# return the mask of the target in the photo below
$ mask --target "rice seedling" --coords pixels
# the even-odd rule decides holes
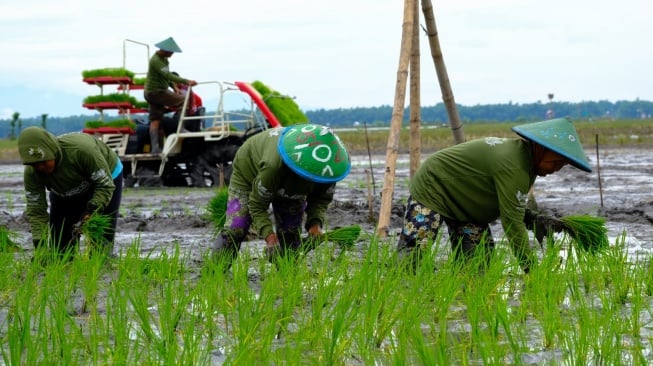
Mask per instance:
[[[565,241],[555,242],[528,276],[511,273],[515,267],[504,241],[499,241],[490,262],[481,254],[478,261],[463,266],[447,255],[450,246],[436,243],[424,255],[416,271],[410,273],[398,265],[393,243],[373,237],[359,242],[362,252],[341,250],[337,244],[318,246],[300,261],[289,260],[272,266],[262,254],[260,242],[246,244],[229,272],[193,268],[179,243],[166,250],[144,252],[136,240],[108,265],[79,255],[67,264],[57,262],[42,268],[9,253],[0,253],[0,334],[5,341],[0,347],[0,356],[5,364],[421,364],[592,364],[648,364],[653,345],[647,331],[653,304],[650,294],[651,254],[642,255],[634,264],[625,256],[621,241],[599,256],[571,255],[561,264],[556,251]],[[70,313],[71,305],[81,298],[94,297],[86,313]]]
[[[0,225],[0,253],[11,252],[17,252],[23,249],[15,242],[16,234],[7,229],[5,226]]]
[[[320,239],[338,244],[341,248],[351,248],[360,236],[361,232],[361,227],[358,225],[345,226],[347,227],[336,228],[323,233]]]
[[[86,220],[82,222],[80,227],[76,229],[79,233],[83,235],[86,240],[85,244],[87,248],[86,255],[90,256],[94,254],[99,254],[105,256],[110,254],[111,243],[107,243],[103,236],[110,230],[112,230],[111,225],[111,219],[109,216],[96,213],[89,216]]]
[[[608,247],[609,243],[607,235],[607,229],[605,226],[605,218],[588,215],[571,215],[560,218],[560,222],[563,224],[565,232],[569,234],[578,248],[586,252],[594,254],[600,252]]]
[[[213,197],[209,201],[207,207],[207,212],[209,213],[210,219],[216,232],[222,229],[225,223],[226,219],[226,215],[228,196],[228,188],[224,186],[218,189]]]

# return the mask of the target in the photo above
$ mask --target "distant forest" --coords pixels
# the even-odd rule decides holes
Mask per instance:
[[[653,117],[653,102],[638,100],[632,101],[619,101],[615,102],[603,101],[593,101],[574,103],[563,102],[520,104],[512,103],[468,106],[458,105],[458,110],[461,120],[465,123],[510,122],[527,122],[545,119],[549,110],[556,117],[569,117],[575,120],[618,119],[645,119]],[[376,107],[365,107],[309,110],[304,112],[311,122],[328,125],[335,128],[350,127],[365,123],[369,126],[386,126],[390,123],[392,112],[392,107],[387,105]],[[78,131],[82,129],[86,121],[98,119],[98,114],[92,115],[76,115],[67,117],[25,118],[20,117],[12,124],[12,119],[0,119],[0,138],[9,138],[18,134],[22,128],[35,125],[41,126],[45,123],[47,129],[55,134]],[[421,107],[421,118],[424,124],[443,124],[449,122],[444,104],[440,103],[434,106]],[[404,121],[408,120],[408,107],[404,114]],[[146,120],[146,116],[140,115],[137,117]]]

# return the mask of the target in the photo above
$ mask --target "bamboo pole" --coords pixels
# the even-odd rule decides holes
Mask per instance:
[[[447,111],[454,140],[456,144],[464,142],[464,134],[462,128],[462,124],[457,109],[443,57],[438,35],[433,8],[431,0],[421,0],[422,10],[424,15],[431,53],[434,63],[444,103]]]
[[[381,205],[379,215],[379,220],[377,226],[377,234],[381,237],[387,237],[389,230],[389,226],[392,203],[396,163],[399,145],[399,138],[403,117],[409,62],[411,57],[413,40],[412,39],[414,23],[414,2],[418,0],[404,0],[404,13],[401,44],[394,103],[386,152],[386,165],[384,175],[384,185],[381,194]]]
[[[372,162],[371,151],[366,123],[367,122],[363,121],[366,140],[368,156],[370,170],[371,172],[371,178],[374,196],[376,196],[376,185],[374,175],[373,164]]]
[[[600,164],[599,155],[599,135],[597,134],[595,135],[596,147],[596,151],[597,169],[598,183],[599,187],[600,199],[600,204],[602,210],[604,206],[603,198],[603,194],[601,178]]]
[[[421,135],[420,131],[421,123],[420,89],[421,85],[420,74],[420,59],[419,22],[419,2],[415,0],[414,5],[412,43],[412,48],[409,73],[410,81],[410,104],[409,127],[409,154],[410,158],[409,169],[409,175],[411,179],[419,167],[421,160]]]
[[[365,170],[366,175],[367,187],[367,195],[369,212],[368,213],[368,219],[371,223],[375,220],[374,215],[374,195],[372,194],[371,181],[370,176],[374,174],[373,173],[371,174],[369,170]]]

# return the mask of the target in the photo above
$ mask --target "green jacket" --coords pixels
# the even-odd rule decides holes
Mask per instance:
[[[89,209],[102,209],[108,205],[112,197],[115,187],[111,174],[118,163],[118,156],[106,144],[90,135],[81,133],[71,133],[56,137],[49,133],[45,133],[40,141],[33,142],[46,150],[49,156],[54,156],[56,164],[53,174],[42,174],[38,172],[30,165],[26,165],[24,169],[24,184],[26,193],[26,215],[31,227],[32,237],[38,239],[48,232],[47,228],[49,221],[46,190],[65,199],[77,199],[92,192],[91,198],[87,205]]]
[[[182,83],[187,84],[188,80],[172,73],[169,68],[169,60],[165,57],[161,57],[156,51],[149,61],[148,70],[144,88],[145,92],[167,91],[172,83]]]
[[[282,199],[300,201],[306,201],[306,228],[316,223],[323,225],[327,207],[333,199],[336,184],[325,184],[317,183],[304,179],[297,175],[282,162],[277,146],[282,128],[275,128],[260,133],[248,139],[238,150],[233,162],[233,171],[230,181],[230,187],[249,193],[249,211],[253,221],[253,225],[258,234],[264,238],[274,231],[268,212],[272,200]]]
[[[459,221],[480,224],[487,224],[499,218],[514,253],[522,260],[531,255],[528,233],[524,222],[525,208],[528,193],[536,178],[529,142],[521,139],[512,139],[489,137],[459,144],[439,151],[430,156],[417,171],[411,183],[410,192],[415,200],[445,217]]]

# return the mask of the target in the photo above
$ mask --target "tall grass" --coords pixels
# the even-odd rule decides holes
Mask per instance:
[[[357,244],[357,250],[342,250],[335,244],[323,244],[304,257],[269,264],[258,246],[245,247],[227,274],[209,260],[199,267],[177,246],[166,251],[144,251],[137,240],[116,258],[107,261],[79,255],[70,262],[56,262],[44,267],[32,263],[20,253],[0,253],[0,354],[4,364],[476,364],[526,364],[530,363],[571,364],[646,364],[653,361],[651,324],[653,275],[650,253],[633,260],[626,256],[623,237],[597,256],[573,251],[562,261],[559,255],[563,242],[550,242],[538,265],[527,275],[522,275],[502,240],[488,263],[483,255],[464,266],[450,259],[446,243],[436,242],[414,273],[396,265],[394,243],[373,238]]]
[[[574,124],[581,140],[586,147],[594,146],[597,134],[601,146],[621,147],[638,146],[649,146],[653,141],[653,120],[607,120],[585,121],[575,121]],[[377,153],[384,153],[387,147],[388,129],[369,129],[367,134],[363,133],[362,127],[357,129],[338,130],[338,134],[351,153],[367,153],[368,140],[371,150]],[[504,137],[517,137],[510,129],[518,123],[498,123],[468,122],[463,124],[463,129],[466,140],[489,136]],[[423,152],[432,152],[454,144],[451,130],[446,126],[441,126],[437,128],[427,128],[421,128],[421,144]],[[0,139],[0,162],[16,162],[20,161],[16,145],[16,140]],[[400,133],[400,142],[399,146],[402,153],[407,153],[409,136],[408,126],[406,122]]]
[[[591,122],[587,121],[573,122],[583,144],[587,147],[595,146],[597,134],[600,146],[607,147],[626,147],[649,146],[653,141],[653,120],[599,120]],[[376,153],[384,153],[386,149],[389,130],[369,129],[366,135],[362,128],[337,131],[338,135],[351,153],[366,153],[368,141],[371,150]],[[518,137],[510,129],[518,123],[484,123],[476,122],[463,124],[464,137],[468,140],[489,136],[502,137]],[[426,153],[435,151],[454,144],[452,133],[448,125],[436,128],[424,128],[420,129],[422,151]],[[409,127],[405,123],[399,135],[400,139],[399,148],[401,153],[408,153],[409,143]]]

